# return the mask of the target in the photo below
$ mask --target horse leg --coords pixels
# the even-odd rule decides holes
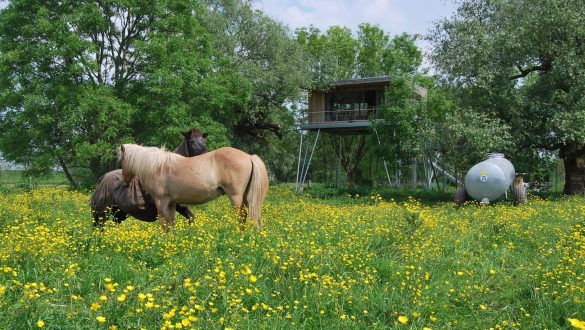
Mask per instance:
[[[113,221],[118,225],[128,217],[128,214],[120,209],[117,205],[113,205],[110,213],[112,214],[114,218]]]
[[[181,204],[177,204],[176,207],[176,211],[184,217],[188,219],[190,226],[195,218],[193,213],[191,212],[187,206]]]
[[[104,226],[106,221],[106,212],[103,210],[93,210],[93,219],[94,217],[93,226],[94,228],[98,228],[103,229]]]
[[[241,231],[242,229],[243,231],[247,216],[247,211],[244,202],[243,194],[237,194],[233,195],[229,195],[230,201],[231,199],[232,204],[236,211],[240,229]]]
[[[128,214],[127,213],[120,210],[118,210],[114,215],[114,222],[118,225],[120,225],[124,220],[128,218]]]
[[[168,200],[159,200],[161,199],[155,201],[157,208],[159,220],[164,231],[168,232],[174,227],[175,205],[170,203]]]

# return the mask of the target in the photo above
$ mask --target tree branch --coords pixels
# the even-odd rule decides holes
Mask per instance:
[[[245,134],[253,136],[260,139],[266,140],[266,138],[258,134],[253,132],[253,130],[267,130],[273,132],[281,140],[283,136],[280,131],[282,127],[278,124],[274,123],[259,123],[255,124],[247,123],[239,123],[234,125],[234,129],[242,135]]]
[[[518,64],[517,68],[520,72],[520,74],[514,75],[509,77],[509,80],[514,80],[525,77],[529,74],[536,71],[540,71],[545,72],[549,71],[552,67],[551,63],[547,61],[540,65],[532,66],[525,69],[524,69],[519,65]]]

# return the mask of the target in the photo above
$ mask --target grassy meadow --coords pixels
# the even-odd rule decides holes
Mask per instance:
[[[31,189],[46,186],[62,185],[67,184],[67,180],[65,176],[62,172],[52,172],[40,178],[37,178],[27,175],[25,171],[21,170],[0,170],[0,193],[11,192],[16,190]]]
[[[0,193],[0,329],[294,329],[298,328],[355,329],[497,329],[510,328],[533,329],[563,329],[583,327],[585,318],[585,202],[584,198],[533,199],[518,208],[506,202],[486,207],[470,204],[458,209],[448,203],[423,204],[415,199],[398,202],[383,199],[380,195],[318,199],[307,196],[297,197],[288,187],[272,186],[264,210],[265,231],[259,232],[251,224],[241,232],[225,196],[204,206],[192,208],[198,219],[191,227],[180,217],[174,233],[164,234],[158,224],[140,222],[131,218],[117,227],[110,221],[103,231],[92,231],[87,194],[56,187]]]

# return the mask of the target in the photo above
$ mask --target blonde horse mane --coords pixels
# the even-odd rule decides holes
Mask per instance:
[[[167,167],[176,159],[182,157],[169,151],[168,151],[163,147],[159,148],[155,147],[146,147],[134,144],[123,144],[120,149],[118,158],[122,165],[123,174],[126,181],[128,181],[135,176],[142,178],[149,178],[158,174]]]

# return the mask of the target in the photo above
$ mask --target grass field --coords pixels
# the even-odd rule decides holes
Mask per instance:
[[[61,172],[53,172],[41,178],[34,178],[25,174],[25,172],[21,170],[0,170],[0,193],[5,192],[11,192],[16,190],[29,189],[45,186],[49,186],[62,185],[67,183],[65,175]]]
[[[53,329],[274,329],[318,328],[335,329],[488,329],[492,328],[563,329],[582,326],[585,317],[585,199],[565,198],[550,201],[534,198],[518,208],[506,202],[484,208],[470,204],[458,209],[447,203],[424,205],[414,200],[399,202],[384,200],[378,195],[355,198],[343,197],[327,200],[296,196],[288,187],[271,187],[264,211],[265,231],[259,232],[250,225],[245,231],[238,231],[234,215],[224,197],[202,207],[192,208],[198,219],[191,227],[181,218],[173,234],[164,234],[158,225],[130,219],[116,227],[110,222],[104,231],[92,231],[86,194],[55,187],[0,194],[0,329],[46,328]]]

